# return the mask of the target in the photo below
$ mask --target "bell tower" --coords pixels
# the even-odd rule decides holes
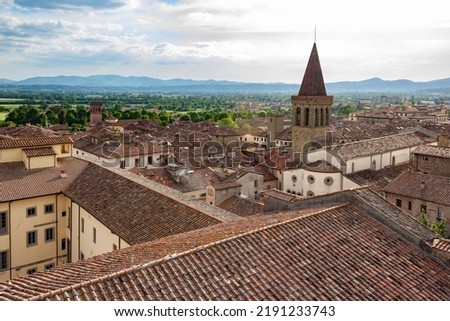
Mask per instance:
[[[292,151],[294,160],[306,162],[306,158],[309,148],[314,147],[316,148],[325,146],[326,138],[326,134],[330,129],[331,107],[333,100],[333,96],[327,96],[318,54],[316,44],[314,43],[298,95],[291,96],[292,110]]]
[[[101,102],[91,102],[90,105],[90,124],[94,125],[98,123],[102,122],[102,113],[103,103]]]

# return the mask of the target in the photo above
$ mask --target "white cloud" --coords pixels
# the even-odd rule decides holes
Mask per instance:
[[[110,68],[112,72],[119,69],[127,72],[148,70],[147,76],[165,75],[169,78],[179,77],[188,78],[193,74],[198,78],[228,77],[232,80],[284,81],[298,82],[306,64],[313,41],[313,31],[316,24],[319,51],[326,81],[351,80],[372,77],[426,79],[449,77],[450,63],[444,56],[450,54],[448,39],[450,24],[443,1],[430,0],[425,4],[413,0],[406,3],[391,1],[363,2],[355,0],[329,1],[325,0],[309,1],[279,0],[275,1],[239,0],[184,0],[174,1],[104,0],[56,1],[42,0],[24,1],[0,0],[5,9],[0,15],[0,48],[5,56],[0,63],[0,70],[5,71],[0,77],[17,78],[8,66],[15,63],[17,73],[26,74],[29,65],[41,66],[43,73],[53,69],[63,73],[67,70],[77,70],[75,65]],[[121,69],[125,64],[128,69]]]

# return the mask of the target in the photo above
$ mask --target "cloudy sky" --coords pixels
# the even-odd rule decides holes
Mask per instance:
[[[383,0],[371,1],[349,0],[151,0],[0,0],[0,78],[19,80],[35,76],[117,74],[125,76],[146,76],[167,79],[178,78],[230,80],[258,82],[300,82],[314,41],[314,29],[317,25],[317,45],[326,82],[349,80],[359,80],[375,77],[386,79],[407,79],[422,81],[450,77],[450,15],[444,0],[411,1]]]

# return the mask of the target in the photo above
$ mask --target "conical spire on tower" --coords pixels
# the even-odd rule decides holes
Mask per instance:
[[[321,68],[318,54],[317,50],[316,43],[314,43],[306,69],[301,86],[299,92],[298,96],[327,96],[326,90],[324,82]]]

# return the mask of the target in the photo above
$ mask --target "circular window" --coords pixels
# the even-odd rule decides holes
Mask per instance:
[[[315,182],[315,180],[314,176],[310,175],[307,176],[307,181],[311,184]]]
[[[307,192],[307,196],[314,196],[315,195],[313,191],[311,191],[311,190]]]
[[[289,189],[287,189],[286,192],[289,193],[292,191]]]
[[[296,175],[292,175],[291,179],[292,179],[293,182],[296,182],[297,180],[297,176]]]
[[[324,181],[325,185],[330,186],[332,185],[334,181],[332,177],[328,176],[329,177],[324,178]]]

